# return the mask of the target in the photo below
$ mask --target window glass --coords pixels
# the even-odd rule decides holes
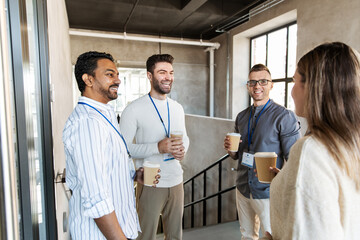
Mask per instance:
[[[269,68],[273,79],[285,78],[286,60],[286,50],[287,44],[286,46],[287,38],[287,28],[283,28],[283,29],[278,30],[269,34],[268,37],[268,59],[267,63],[268,67]]]
[[[285,82],[275,82],[277,83],[273,83],[273,88],[270,92],[270,98],[274,100],[277,103],[284,106],[285,104]]]
[[[252,66],[259,63],[266,64],[266,35],[262,35],[264,36],[261,36],[252,40],[251,43],[251,50],[252,54],[251,59],[251,66]]]
[[[288,51],[288,67],[287,72],[288,70],[287,77],[291,79],[294,74],[296,67],[296,56],[297,38],[297,26],[296,24],[289,27],[289,39],[288,46],[289,44]]]
[[[118,68],[119,73],[119,77],[121,81],[118,91],[118,98],[115,100],[109,103],[114,106],[116,113],[120,115],[126,106],[126,105],[142,96],[146,94],[150,91],[150,83],[146,75],[146,69],[140,68]]]
[[[26,110],[26,118],[28,141],[28,149],[30,186],[32,191],[31,200],[32,204],[31,208],[33,225],[38,227],[39,239],[46,239],[46,215],[44,214],[45,210],[45,187],[43,171],[44,167],[43,164],[44,162],[42,144],[42,129],[41,120],[42,122],[41,103],[40,68],[37,49],[36,14],[34,2],[30,0],[26,0],[26,23],[28,51],[29,57],[28,62],[24,62],[24,81],[26,84],[24,95]]]
[[[293,89],[294,83],[292,82],[290,83],[288,83],[288,94],[287,98],[288,104],[287,108],[293,110],[294,112],[295,108],[295,105],[293,99],[291,95],[292,87]]]

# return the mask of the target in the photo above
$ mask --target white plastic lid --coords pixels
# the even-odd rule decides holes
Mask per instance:
[[[240,133],[236,133],[232,132],[233,133],[227,133],[227,135],[234,136],[240,136],[241,138],[241,134]]]
[[[253,156],[258,157],[264,157],[262,158],[269,157],[277,157],[277,154],[274,152],[258,152]]]
[[[145,161],[143,165],[143,167],[158,168],[160,168],[160,164],[158,163],[154,163],[147,161]]]
[[[183,132],[181,131],[172,131],[171,134],[178,135],[183,135]]]

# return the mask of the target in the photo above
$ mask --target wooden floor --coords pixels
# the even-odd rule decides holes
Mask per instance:
[[[239,240],[241,239],[241,235],[238,220],[233,222],[224,223],[216,225],[190,229],[188,230],[184,230],[183,235],[183,240],[225,240],[230,239]],[[157,235],[157,240],[162,240],[164,239],[162,234]]]

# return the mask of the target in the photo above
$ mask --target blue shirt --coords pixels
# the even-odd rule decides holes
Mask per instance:
[[[78,104],[73,111],[66,122],[63,134],[63,140],[65,148],[66,158],[66,182],[68,186],[72,191],[72,196],[69,202],[69,226],[72,239],[105,239],[93,218],[99,218],[114,211],[122,230],[127,238],[136,239],[140,228],[135,206],[134,185],[133,178],[135,171],[133,162],[128,156],[125,146],[120,136],[106,120],[105,118],[89,106]],[[78,102],[84,102],[94,107],[102,113],[119,131],[119,128],[114,111],[110,105],[104,104],[85,97],[80,97]]]
[[[256,168],[255,160],[252,169],[241,164],[242,156],[244,151],[252,153],[261,152],[274,152],[278,155],[277,164],[278,169],[283,167],[284,159],[288,158],[291,146],[300,138],[300,124],[293,112],[285,108],[270,100],[267,106],[262,113],[254,130],[250,147],[248,147],[248,127],[250,112],[251,111],[250,127],[250,132],[255,125],[255,122],[264,105],[256,107],[252,106],[239,113],[235,122],[235,131],[241,134],[242,143],[239,145],[238,154],[239,163],[238,164],[236,184],[238,189],[242,195],[250,199],[250,193],[254,199],[264,199],[269,198],[269,190],[270,184],[260,183],[255,175],[254,168]]]

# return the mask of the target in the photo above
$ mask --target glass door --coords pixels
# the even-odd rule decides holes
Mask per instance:
[[[20,239],[56,239],[57,234],[55,214],[54,181],[52,149],[49,76],[48,71],[48,59],[46,15],[46,0],[5,0],[8,6],[9,26],[11,65],[13,81],[14,101],[14,106],[11,110],[14,115],[14,128],[12,133],[16,139],[15,145],[16,171],[8,174],[17,175],[17,185],[12,187],[16,187],[19,201],[18,212],[19,233]]]

